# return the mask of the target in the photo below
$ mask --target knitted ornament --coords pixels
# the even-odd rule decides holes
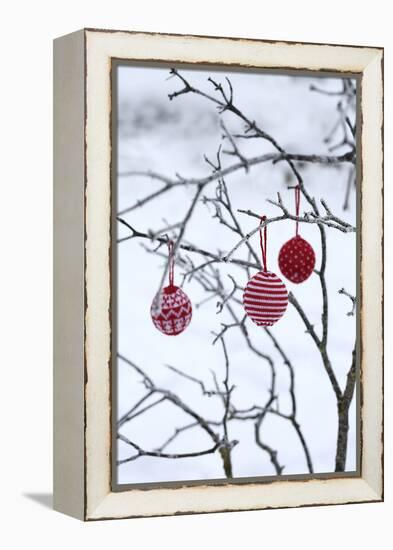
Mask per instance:
[[[168,242],[169,254],[169,285],[162,289],[154,298],[151,307],[151,316],[155,327],[165,335],[177,335],[184,331],[191,321],[192,313],[192,306],[188,297],[182,289],[174,285],[174,264],[173,241]]]
[[[315,252],[310,244],[298,234],[298,228],[299,222],[296,220],[296,235],[283,245],[279,253],[278,262],[281,273],[290,281],[297,284],[305,281],[313,272],[315,265]],[[295,194],[296,216],[299,217],[300,197],[300,186],[295,186]]]
[[[266,260],[267,242],[267,229],[265,224],[264,229],[264,244],[262,237],[262,230],[260,227],[260,242],[264,269],[252,277],[248,282],[245,288],[243,296],[243,304],[246,313],[257,326],[271,326],[279,320],[285,313],[288,303],[288,293],[285,285],[277,275],[267,270]],[[267,217],[263,216],[260,220],[264,221]]]

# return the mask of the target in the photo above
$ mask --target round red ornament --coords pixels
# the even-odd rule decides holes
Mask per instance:
[[[243,298],[244,309],[253,322],[259,326],[271,326],[279,320],[284,314],[287,308],[288,302],[288,293],[285,285],[279,277],[273,273],[268,271],[260,271],[249,280],[245,288]]]
[[[309,243],[299,235],[297,235],[285,243],[280,250],[278,261],[281,272],[287,279],[294,283],[300,283],[309,278],[313,271],[315,266],[315,254],[313,249]]]
[[[271,326],[279,320],[284,314],[287,308],[288,302],[288,293],[285,285],[281,279],[275,274],[267,270],[266,254],[267,250],[267,229],[264,225],[264,244],[263,241],[261,228],[260,231],[260,240],[264,270],[260,271],[249,280],[244,290],[243,299],[244,308],[247,315],[257,326]],[[265,216],[260,219],[263,221],[267,218]]]
[[[160,296],[157,294],[151,306],[151,317],[156,328],[166,335],[177,335],[184,331],[191,321],[192,313],[192,307],[189,299],[182,289],[174,285],[169,285],[162,290],[161,297],[161,304],[159,304]]]
[[[297,284],[301,283],[308,279],[314,270],[316,258],[314,250],[310,244],[298,234],[298,228],[299,222],[296,220],[296,235],[282,246],[278,258],[279,267],[282,274],[290,281]],[[300,187],[296,186],[295,191],[296,217],[299,217],[300,197]]]
[[[186,329],[190,322],[192,317],[192,307],[191,302],[187,295],[181,288],[174,285],[174,263],[173,244],[171,240],[168,244],[169,250],[169,285],[163,288],[154,298],[151,307],[151,314],[152,320],[156,328],[164,334],[167,335],[175,336],[181,333]]]

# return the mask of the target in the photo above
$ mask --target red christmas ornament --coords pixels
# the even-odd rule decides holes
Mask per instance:
[[[177,335],[184,331],[191,321],[192,315],[192,308],[191,301],[182,289],[174,285],[174,264],[173,243],[171,240],[168,244],[169,250],[169,285],[156,295],[151,306],[151,316],[155,327],[165,335]]]
[[[309,278],[313,271],[315,266],[315,252],[310,244],[298,234],[298,228],[299,222],[296,220],[296,235],[284,244],[280,250],[278,260],[280,271],[287,279],[296,284],[301,283]],[[296,185],[295,192],[296,216],[299,217],[300,197],[300,187]]]
[[[279,320],[284,314],[287,308],[288,302],[288,293],[285,285],[281,279],[275,274],[267,270],[266,260],[267,242],[267,229],[265,225],[264,230],[264,244],[262,238],[262,231],[260,228],[260,240],[264,270],[260,271],[249,280],[245,288],[243,296],[243,303],[246,313],[257,326],[271,326]],[[264,221],[267,217],[263,216],[260,220]]]
[[[305,281],[313,272],[315,265],[315,254],[313,249],[309,243],[299,235],[297,235],[285,243],[280,250],[278,261],[281,272],[287,279],[294,283],[300,283]]]

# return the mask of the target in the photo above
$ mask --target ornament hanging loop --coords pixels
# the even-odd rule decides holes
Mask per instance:
[[[267,270],[267,228],[266,223],[262,228],[262,224],[259,229],[260,237],[260,243],[262,256],[263,266],[265,273]],[[267,220],[266,216],[261,216],[261,224]]]
[[[299,216],[300,208],[300,191],[301,193],[300,185],[296,185],[294,189],[295,189],[295,208],[296,218],[300,217]],[[299,232],[299,222],[297,218],[296,220],[296,236],[298,236]]]
[[[175,261],[174,252],[174,244],[172,240],[169,240],[167,244],[168,244],[168,253],[169,273],[169,284],[170,286],[174,286],[174,259]]]

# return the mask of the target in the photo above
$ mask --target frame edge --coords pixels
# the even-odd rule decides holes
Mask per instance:
[[[82,520],[85,520],[84,396],[84,234],[85,110],[85,65],[84,60],[85,32],[81,30],[54,40],[53,48],[54,132],[54,163],[53,167],[54,187],[53,213],[54,217],[53,251],[54,257],[54,303],[53,412],[53,509]]]

